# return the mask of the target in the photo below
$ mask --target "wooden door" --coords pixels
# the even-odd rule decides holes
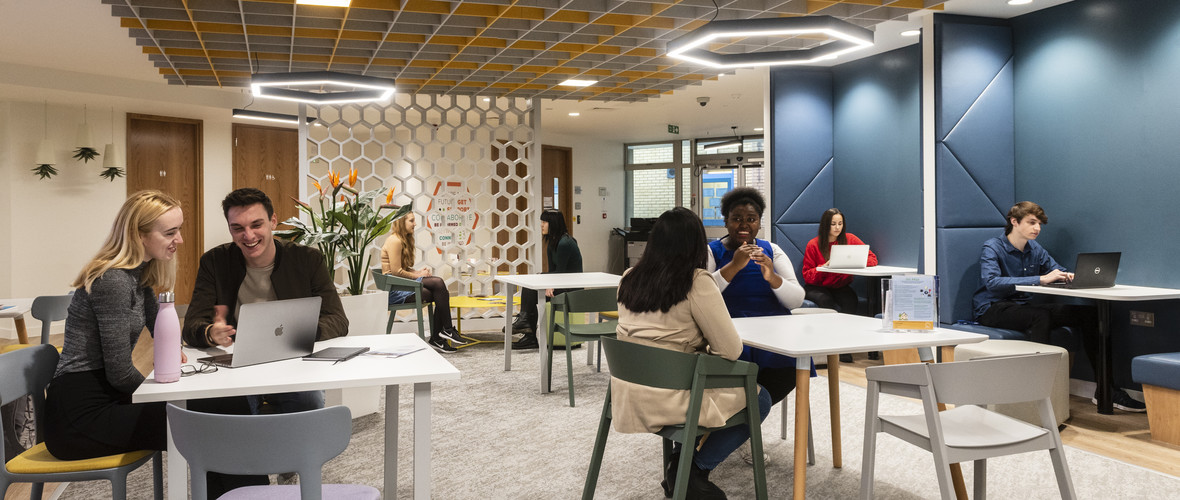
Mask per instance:
[[[298,215],[293,199],[298,199],[299,166],[298,153],[298,130],[292,129],[233,123],[233,164],[232,183],[233,189],[248,187],[260,189],[270,197],[279,223]]]
[[[184,240],[177,253],[177,280],[174,289],[177,304],[186,304],[190,301],[199,259],[204,249],[202,212],[203,124],[202,120],[128,113],[127,118],[127,194],[146,189],[156,189],[173,196],[181,202],[184,215],[184,222],[181,233]]]
[[[573,213],[572,164],[572,149],[565,147],[542,145],[542,185],[541,192],[543,209],[559,209],[564,217],[569,234],[574,237],[574,224],[576,220]],[[542,252],[543,269],[548,270],[547,252]]]

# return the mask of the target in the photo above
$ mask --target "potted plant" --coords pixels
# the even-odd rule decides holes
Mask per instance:
[[[276,236],[303,244],[317,246],[324,255],[324,263],[330,275],[335,275],[335,269],[338,259],[347,262],[347,279],[346,289],[350,295],[362,295],[369,271],[371,258],[367,248],[378,236],[389,232],[393,221],[404,216],[412,210],[412,203],[400,206],[391,204],[394,189],[389,189],[385,196],[385,203],[374,207],[374,202],[381,193],[381,189],[362,192],[356,190],[357,173],[354,167],[349,173],[347,186],[342,182],[338,172],[328,171],[329,187],[323,188],[317,180],[312,182],[317,192],[318,209],[307,202],[296,200],[297,208],[309,216],[310,225],[293,216],[282,223],[292,228],[275,231]],[[392,211],[382,216],[384,210]]]

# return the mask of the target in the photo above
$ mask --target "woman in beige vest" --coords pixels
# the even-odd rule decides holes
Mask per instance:
[[[654,226],[644,254],[639,263],[624,275],[619,286],[619,317],[618,336],[621,340],[690,353],[707,353],[735,361],[742,352],[742,343],[731,320],[720,292],[711,274],[705,270],[708,253],[703,225],[694,212],[678,207],[663,213]],[[634,385],[612,378],[612,416],[615,430],[626,433],[654,432],[667,425],[683,424],[689,401],[689,392]],[[709,472],[749,438],[749,427],[742,425],[711,433],[694,457],[687,498],[723,499],[726,495],[708,479]],[[746,406],[742,388],[706,389],[698,423],[704,427],[720,426]],[[665,465],[664,491],[670,497],[675,483],[674,474],[680,451],[676,448],[670,462]],[[770,395],[759,386],[759,407],[761,418],[765,418],[771,406]]]

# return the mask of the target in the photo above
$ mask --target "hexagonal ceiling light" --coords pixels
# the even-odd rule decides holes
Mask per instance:
[[[393,80],[384,78],[327,71],[276,73],[255,74],[250,77],[253,96],[315,104],[327,104],[382,101],[392,96],[395,89]]]
[[[872,46],[874,41],[873,31],[833,17],[825,16],[786,17],[712,21],[689,33],[669,42],[666,47],[666,55],[715,68],[727,68],[795,64],[805,64],[834,58],[847,53]],[[725,54],[713,52],[702,46],[719,39],[761,36],[791,36],[806,34],[821,34],[832,38],[831,42],[807,49]]]

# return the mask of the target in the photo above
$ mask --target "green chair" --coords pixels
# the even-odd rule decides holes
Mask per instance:
[[[571,322],[571,314],[578,313],[609,311],[617,311],[617,288],[602,288],[567,292],[552,298],[548,316],[548,336],[547,347],[549,364],[550,384],[551,386],[554,339],[555,332],[562,334],[565,338],[567,365],[567,376],[570,407],[575,407],[575,399],[572,366],[572,347],[575,342],[597,341],[605,337],[612,337],[616,335],[617,320],[584,324]],[[562,312],[564,317],[560,323],[555,320],[556,312]]]
[[[742,361],[730,361],[720,357],[706,354],[692,354],[633,343],[613,338],[602,338],[602,342],[612,377],[635,384],[677,390],[691,390],[685,424],[664,427],[656,433],[663,438],[663,454],[665,463],[670,459],[673,441],[682,443],[682,450],[678,466],[673,498],[679,500],[685,499],[696,437],[706,433],[750,422],[750,442],[753,459],[756,499],[763,500],[768,498],[757,396],[757,365]],[[747,406],[719,428],[706,428],[697,426],[704,389],[741,387],[745,389]],[[602,413],[582,498],[588,500],[593,498],[612,418],[611,392],[608,386]]]
[[[376,287],[387,292],[392,291],[413,291],[414,301],[388,305],[389,316],[386,333],[390,333],[396,317],[396,311],[408,309],[415,309],[417,316],[419,337],[425,340],[422,296],[422,284],[417,281],[385,274],[381,274],[381,268],[372,268],[371,271]],[[434,309],[434,303],[427,303],[429,316],[433,319]]]
[[[55,346],[43,344],[0,354],[0,405],[28,395],[32,397],[36,423],[37,445],[14,457],[6,457],[0,447],[0,492],[5,492],[11,483],[32,483],[30,498],[41,499],[45,482],[68,482],[98,480],[109,480],[112,485],[112,499],[119,500],[126,499],[126,479],[128,474],[150,460],[153,462],[153,497],[160,500],[163,496],[163,487],[161,453],[153,450],[143,450],[83,460],[59,460],[48,452],[44,443],[43,430],[45,426],[45,389],[53,377],[59,357]],[[0,426],[0,442],[4,437],[5,429]]]

